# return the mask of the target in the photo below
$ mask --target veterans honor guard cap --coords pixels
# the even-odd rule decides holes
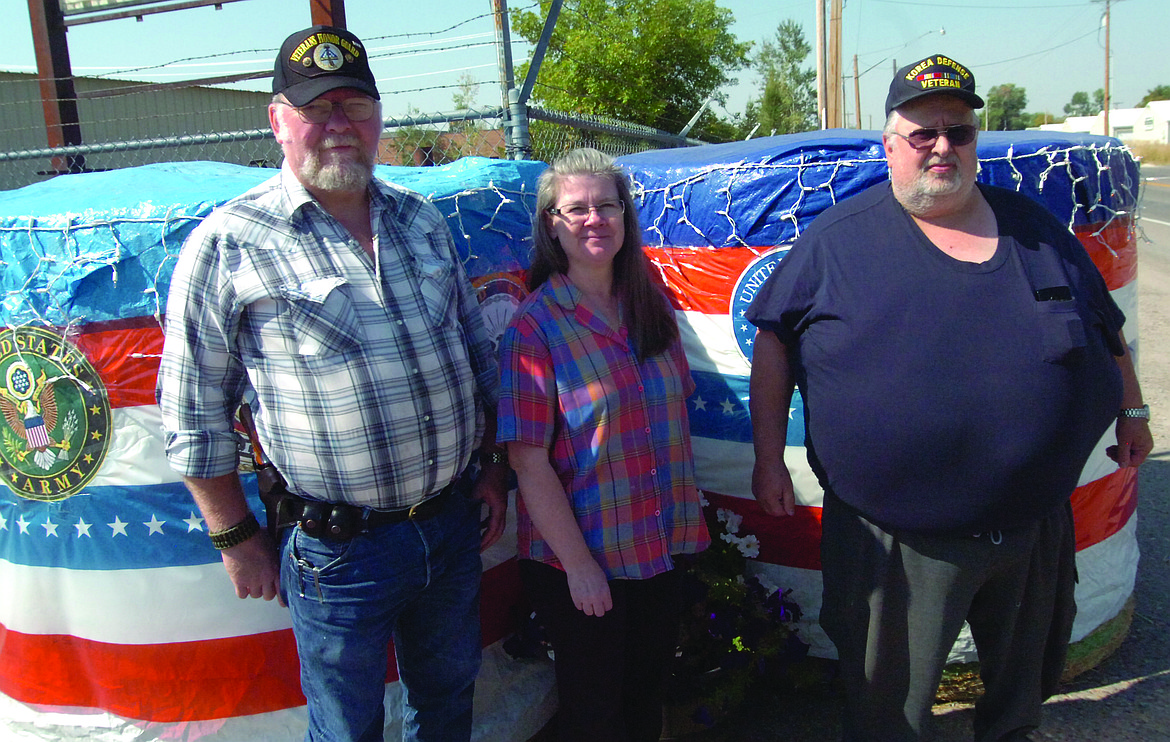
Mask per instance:
[[[303,106],[330,90],[338,88],[354,88],[376,99],[380,98],[363,44],[356,36],[344,29],[328,26],[318,25],[291,35],[285,40],[275,61],[273,80],[273,94],[282,94],[294,106]]]
[[[984,107],[984,100],[975,93],[975,79],[969,69],[944,55],[936,54],[901,68],[891,82],[885,106],[887,116],[895,109],[912,100],[928,95],[941,93],[956,96],[975,109]]]

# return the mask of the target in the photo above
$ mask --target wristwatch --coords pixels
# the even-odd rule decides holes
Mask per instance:
[[[500,464],[507,465],[508,459],[507,450],[502,448],[492,448],[494,449],[481,451],[481,457],[485,462],[498,465]]]
[[[1150,419],[1150,413],[1149,404],[1140,407],[1122,408],[1119,413],[1120,418],[1142,419],[1148,422]]]

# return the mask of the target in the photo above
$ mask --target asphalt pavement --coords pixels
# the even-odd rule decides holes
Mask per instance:
[[[1170,166],[1142,168],[1146,183],[1140,223],[1144,236],[1139,241],[1139,343],[1138,368],[1145,399],[1153,411],[1154,453],[1140,470],[1137,536],[1141,553],[1134,594],[1135,608],[1129,630],[1117,651],[1070,681],[1045,705],[1042,726],[1032,736],[1036,742],[1170,742]],[[831,684],[814,680],[797,689],[761,691],[740,711],[708,731],[683,738],[689,742],[753,742],[757,741],[834,742],[840,738],[840,699]],[[937,742],[971,741],[972,708],[968,703],[936,705]]]

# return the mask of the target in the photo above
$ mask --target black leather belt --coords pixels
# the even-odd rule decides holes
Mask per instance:
[[[327,538],[339,540],[347,540],[361,533],[384,526],[398,524],[409,520],[422,521],[438,515],[455,489],[453,481],[437,494],[409,508],[388,511],[378,510],[341,503],[330,503],[308,499],[289,493],[282,497],[278,506],[278,529],[298,525],[306,534],[315,538]]]

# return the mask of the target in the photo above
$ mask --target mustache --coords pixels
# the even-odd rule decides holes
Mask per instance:
[[[331,135],[323,138],[319,143],[319,147],[323,149],[342,146],[349,146],[358,147],[361,145],[359,138],[353,135]]]
[[[924,167],[929,168],[936,165],[959,165],[959,159],[957,155],[951,154],[952,155],[943,156],[933,155],[928,159],[924,165]]]

